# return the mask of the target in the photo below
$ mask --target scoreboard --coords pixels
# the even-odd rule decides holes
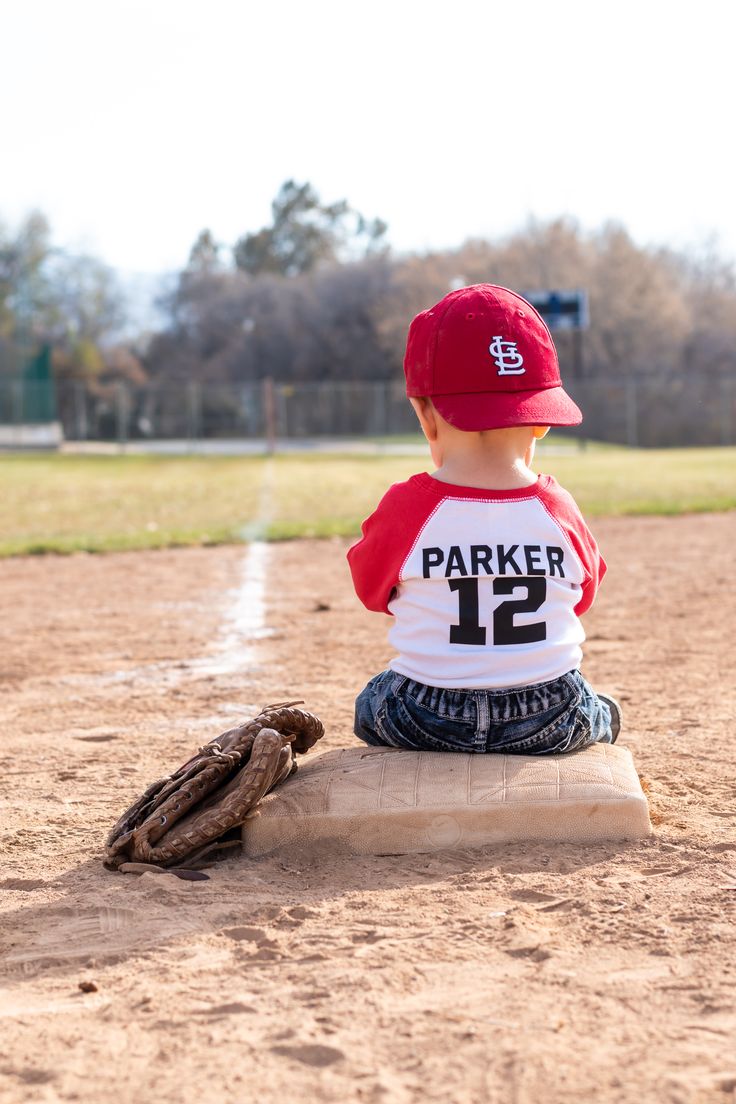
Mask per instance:
[[[588,301],[586,292],[579,290],[537,290],[522,292],[523,297],[539,312],[551,331],[572,330],[582,330],[587,328],[589,324]]]

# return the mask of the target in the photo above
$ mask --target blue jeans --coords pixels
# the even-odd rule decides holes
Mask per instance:
[[[421,684],[389,669],[373,677],[356,700],[355,735],[368,744],[416,750],[543,755],[575,751],[595,742],[613,743],[609,705],[600,699],[577,669],[554,680],[522,688],[491,690],[439,688]]]

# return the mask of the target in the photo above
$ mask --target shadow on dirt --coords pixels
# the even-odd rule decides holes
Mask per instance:
[[[221,933],[234,924],[262,924],[288,929],[325,912],[324,923],[328,924],[329,903],[357,894],[370,906],[370,891],[414,890],[423,886],[455,896],[458,916],[462,914],[462,892],[469,890],[483,891],[495,909],[527,899],[536,875],[560,876],[560,896],[571,891],[564,878],[584,872],[595,878],[597,868],[614,861],[652,862],[657,840],[589,845],[531,843],[398,856],[359,856],[336,853],[334,847],[309,847],[255,860],[232,856],[207,869],[208,881],[184,881],[169,873],[120,874],[107,871],[96,857],[83,862],[53,880],[6,878],[0,888],[19,897],[17,909],[4,913],[1,975],[10,980],[75,971],[84,966],[121,961],[185,938]],[[54,897],[41,903],[24,902],[24,895],[41,891]]]

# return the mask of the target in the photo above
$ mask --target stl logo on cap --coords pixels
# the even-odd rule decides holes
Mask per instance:
[[[525,373],[523,357],[518,351],[517,342],[503,339],[501,335],[495,335],[489,347],[489,352],[494,358],[494,362],[498,369],[498,375],[519,375]]]

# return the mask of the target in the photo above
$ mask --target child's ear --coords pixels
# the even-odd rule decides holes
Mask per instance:
[[[533,435],[536,440],[541,440],[548,434],[550,426],[544,427],[537,426],[533,428]]]
[[[436,440],[438,434],[435,410],[430,398],[426,397],[410,397],[410,401],[420,422],[421,427],[425,436],[430,443]]]

